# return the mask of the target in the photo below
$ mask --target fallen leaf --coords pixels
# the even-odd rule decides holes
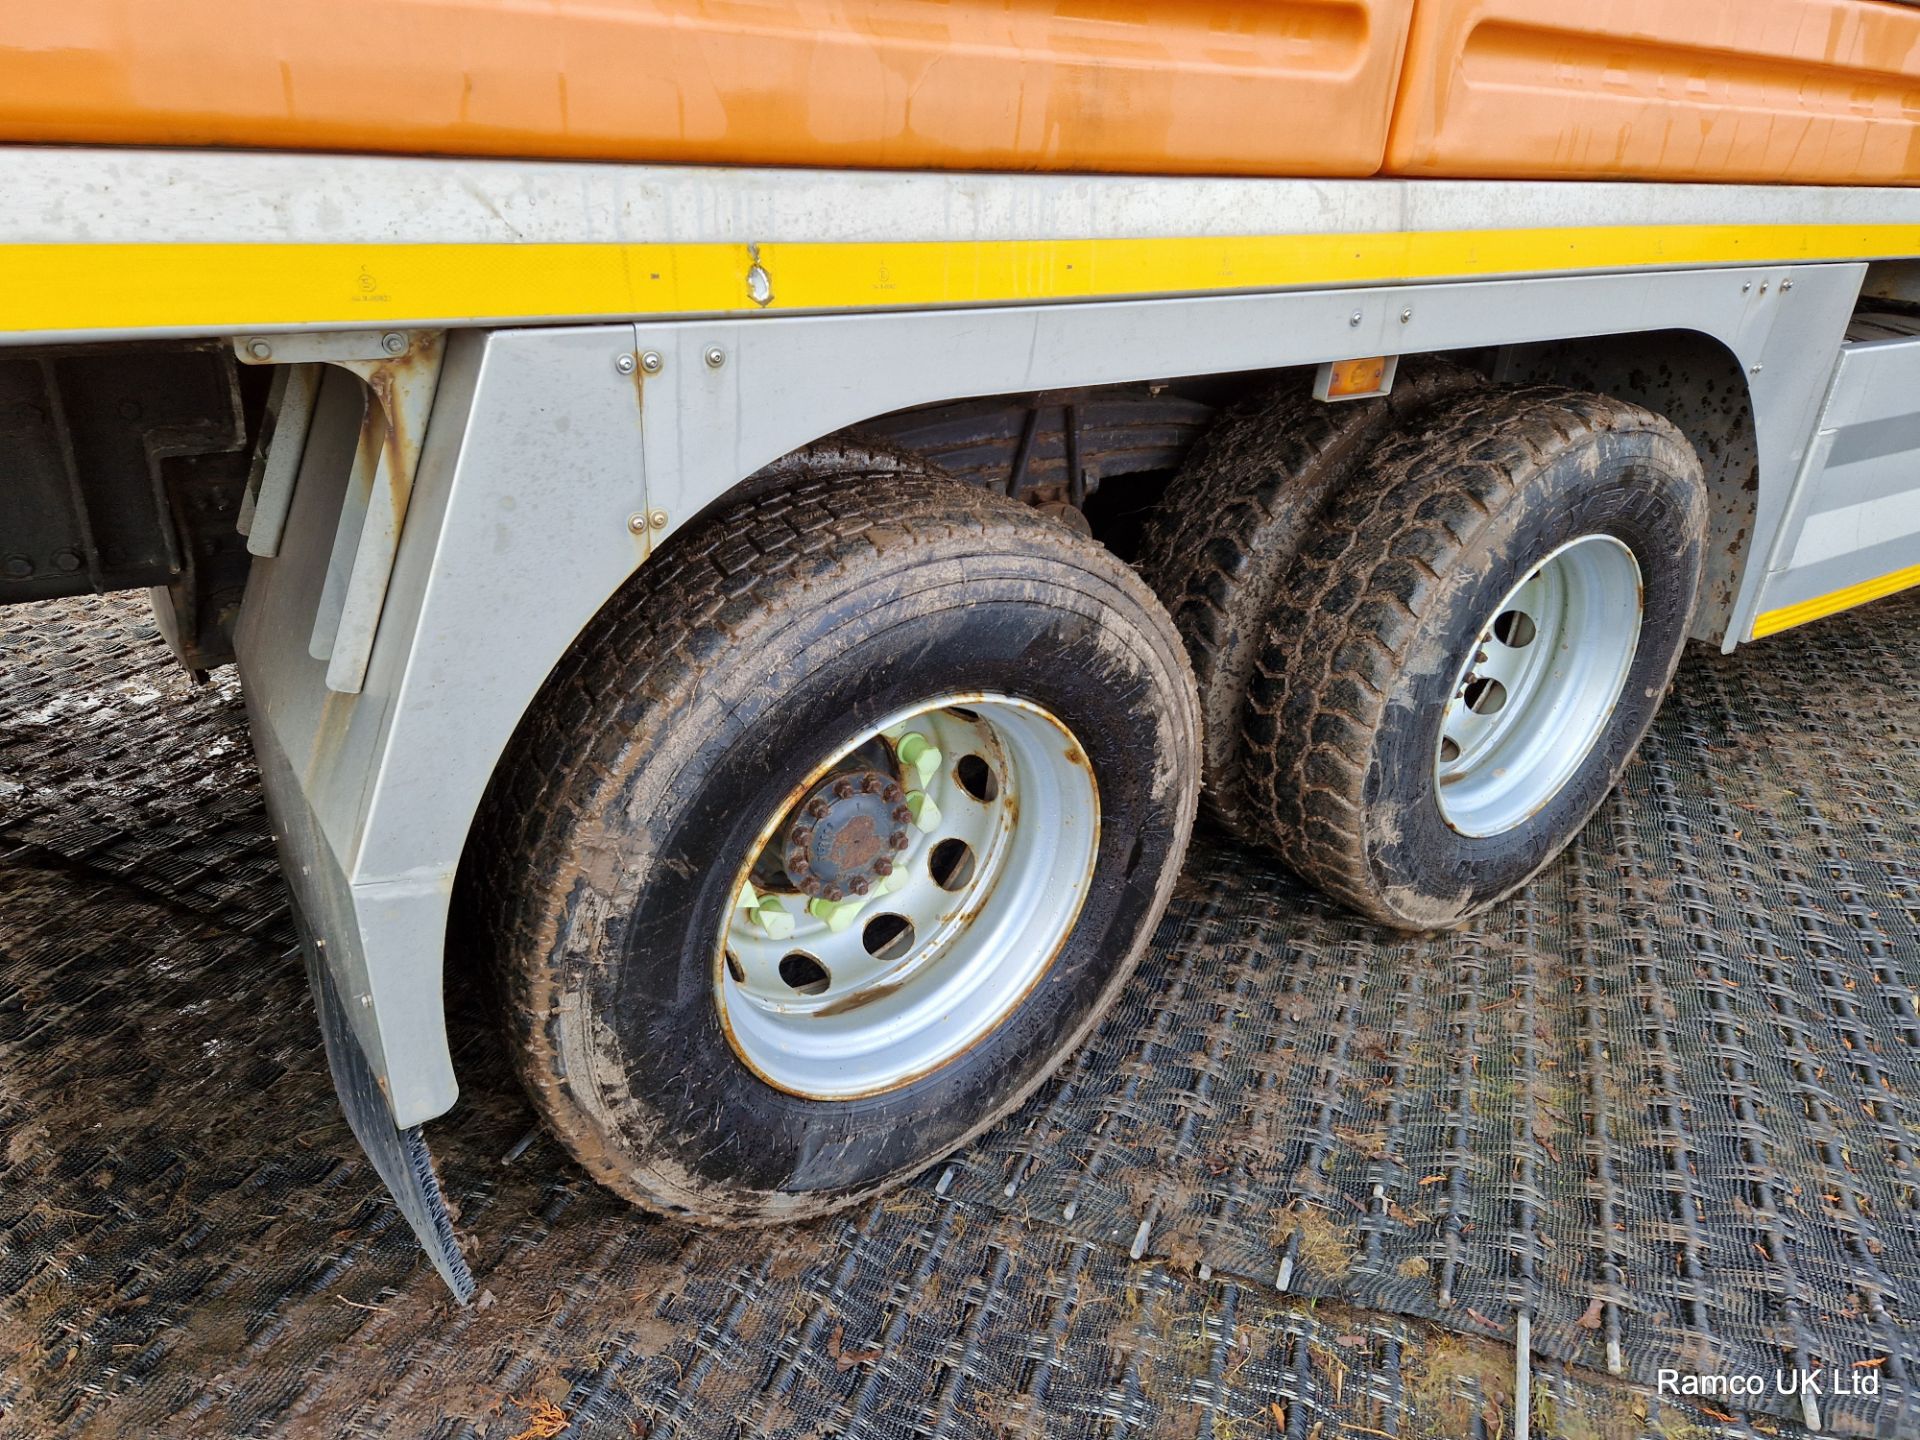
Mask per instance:
[[[844,1345],[844,1325],[837,1325],[829,1339],[827,1350],[838,1371],[843,1373],[859,1365],[879,1359],[884,1353],[880,1346],[870,1346],[849,1348]]]
[[[552,1440],[567,1428],[569,1418],[560,1407],[542,1397],[529,1400],[516,1399],[513,1403],[530,1414],[530,1418],[526,1427],[511,1440]]]

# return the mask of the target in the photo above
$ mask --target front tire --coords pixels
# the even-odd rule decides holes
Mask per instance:
[[[486,807],[494,958],[521,1076],[548,1124],[596,1179],[649,1208],[719,1223],[756,1223],[821,1215],[893,1185],[966,1141],[1023,1101],[1084,1038],[1130,974],[1169,896],[1191,827],[1197,786],[1198,706],[1177,635],[1147,588],[1107,552],[1024,507],[939,477],[865,470],[806,480],[704,521],[644,567],[575,644],[526,721]]]
[[[1301,553],[1274,614],[1249,695],[1246,735],[1252,782],[1279,850],[1296,871],[1363,914],[1400,929],[1438,928],[1459,922],[1517,889],[1570,841],[1615,783],[1663,699],[1692,623],[1703,564],[1707,500],[1698,457],[1670,421],[1621,400],[1540,386],[1459,398],[1374,452],[1371,482],[1344,491]]]

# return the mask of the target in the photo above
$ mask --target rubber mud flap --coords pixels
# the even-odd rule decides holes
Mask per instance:
[[[1250,688],[1247,733],[1251,783],[1282,854],[1298,873],[1367,916],[1401,929],[1436,928],[1456,923],[1512,892],[1561,851],[1612,788],[1657,711],[1684,646],[1700,589],[1706,522],[1705,488],[1697,456],[1670,421],[1625,402],[1552,386],[1473,392],[1434,409],[1375,451],[1373,484],[1347,489],[1328,510],[1282,589]],[[1443,715],[1464,661],[1508,592],[1564,543],[1586,535],[1612,536],[1630,550],[1640,574],[1642,622],[1622,690],[1583,760],[1532,813],[1497,833],[1469,836],[1451,825],[1440,807],[1435,763]]]
[[[462,879],[462,901],[483,914],[521,1076],[548,1124],[597,1179],[645,1206],[718,1223],[756,1223],[821,1214],[866,1198],[950,1152],[1023,1100],[1081,1041],[1126,981],[1170,895],[1196,807],[1198,719],[1190,672],[1174,629],[1145,585],[1119,559],[1031,509],[947,479],[888,468],[808,478],[681,532],[629,582],[563,660],[524,725],[482,812],[482,849]],[[947,695],[1000,694],[1039,706],[1067,727],[1098,784],[1098,829],[1089,884],[1070,929],[1029,989],[969,1047],[889,1089],[828,1100],[777,1089],[746,1064],[721,1020],[722,937],[762,831],[817,770],[884,718]]]
[[[330,971],[324,963],[296,908],[296,922],[334,1086],[351,1130],[413,1230],[427,1256],[458,1301],[465,1304],[474,1294],[475,1282],[459,1248],[450,1213],[420,1127],[396,1128],[373,1070],[352,1030]]]

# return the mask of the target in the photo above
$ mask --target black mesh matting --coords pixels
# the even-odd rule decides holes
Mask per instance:
[[[1730,658],[1697,654],[1625,782],[1563,860],[1477,926],[1400,940],[1343,917],[1255,856],[1199,850],[1147,974],[1052,1095],[965,1158],[963,1190],[1143,1254],[1198,1257],[1216,1270],[1503,1336],[1525,1311],[1539,1351],[1650,1382],[1661,1368],[1759,1373],[1819,1367],[1874,1375],[1880,1394],[1821,1398],[1828,1429],[1886,1435],[1920,1433],[1920,1336],[1905,1313],[1920,1278],[1920,884],[1920,605],[1909,599],[1837,619]],[[1799,1417],[1797,1399],[1767,1407]]]
[[[1397,939],[1341,917],[1258,857],[1202,845],[1125,1005],[1031,1105],[950,1164],[859,1213],[782,1233],[700,1233],[638,1215],[585,1181],[544,1138],[503,1164],[533,1126],[461,976],[454,976],[461,1107],[428,1129],[485,1303],[454,1308],[354,1146],[331,1096],[230,679],[197,689],[177,675],[132,601],[0,610],[0,1434],[519,1436],[567,1424],[566,1434],[1511,1436],[1514,1318],[1527,1314],[1538,1354],[1535,1436],[1784,1435],[1793,1424],[1663,1407],[1646,1385],[1657,1370],[1870,1364],[1882,1394],[1821,1401],[1829,1431],[1920,1434],[1904,1288],[1920,1281],[1913,1146],[1920,1144],[1920,889],[1914,882],[1920,767],[1920,602],[1894,600],[1726,658],[1694,655],[1641,761],[1566,859],[1483,924],[1440,937]]]

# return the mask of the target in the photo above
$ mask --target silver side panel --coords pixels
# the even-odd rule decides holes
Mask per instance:
[[[1920,336],[1850,342],[1843,347],[1839,364],[1757,608],[1764,613],[1801,605],[1920,565]]]
[[[483,331],[452,334],[362,691],[335,693],[307,648],[340,515],[361,410],[354,380],[332,372],[317,401],[278,557],[256,560],[237,641],[256,738],[288,869],[354,1030],[402,1128],[444,1112],[456,1095],[442,1021],[441,972],[449,891],[477,802],[515,726],[566,646],[658,541],[763,464],[821,435],[892,408],[965,396],[1316,363],[1349,356],[1529,342],[1590,334],[1690,327],[1721,340],[1748,371],[1760,431],[1759,550],[1768,553],[1864,269],[1861,265],[1801,266],[1787,295],[1777,270],[1715,270],[1126,302]],[[1757,572],[1743,582],[1734,623],[1750,618]]]
[[[1646,225],[1920,225],[1920,188],[1586,181],[1233,178],[779,169],[197,150],[0,146],[0,243],[483,243],[676,242],[847,243],[1439,231]]]

